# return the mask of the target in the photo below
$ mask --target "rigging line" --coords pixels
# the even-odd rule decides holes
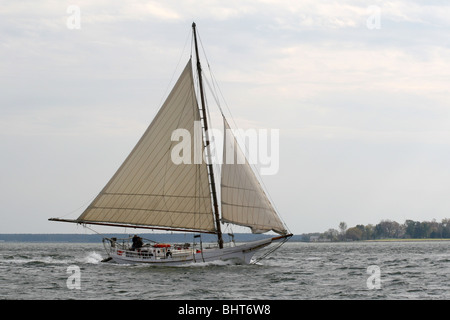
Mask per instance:
[[[250,264],[255,264],[262,260],[266,258],[275,251],[279,249],[283,244],[289,240],[289,238],[285,238],[284,240],[277,244],[273,247],[268,249],[268,251],[266,252],[261,256],[253,260],[252,260]]]
[[[213,167],[214,167],[213,172],[216,184],[220,181],[220,170],[217,170],[218,164],[218,160],[216,147],[211,150],[211,146],[212,142],[214,142],[214,146],[217,146],[215,141],[210,141],[214,139],[214,135],[208,133],[208,137],[204,139],[209,138],[208,145],[206,148],[208,153],[208,157],[207,158]],[[206,77],[204,78],[219,108],[222,115],[224,114],[220,106],[220,103],[215,92],[211,89],[208,79]],[[210,65],[203,46],[199,33],[197,32],[204,55],[206,61],[208,66],[208,69],[211,70]],[[211,119],[210,108],[206,108],[207,119],[209,123],[211,128],[213,128]],[[207,95],[204,96],[206,106],[209,106]],[[216,186],[216,191],[221,189]],[[219,201],[218,207],[220,206]]]
[[[231,112],[225,99],[224,96],[221,91],[217,80],[216,80],[211,67],[202,42],[199,32],[197,32],[200,44],[201,45],[204,56],[207,63],[208,69],[209,69],[214,91],[217,97],[216,85],[214,84],[217,83],[217,87],[224,101],[228,111],[230,112],[230,115],[233,121],[234,123],[234,120],[232,116],[231,116]],[[218,106],[221,112],[222,116],[224,116],[224,114],[219,102],[218,101]]]
[[[213,172],[216,192],[216,195],[218,195],[220,191],[220,181],[221,181],[219,173],[220,173],[217,169],[217,163],[218,159],[217,155],[216,144],[214,137],[214,135],[210,133],[208,133],[209,142],[207,147],[206,147],[208,154],[208,158],[207,158],[213,168]],[[209,130],[213,127],[210,113],[209,108],[206,108],[206,115],[209,120],[210,127]],[[217,201],[218,213],[220,218],[221,208],[221,201]],[[205,95],[205,104],[208,105],[207,98]],[[220,198],[218,196],[217,198],[218,200],[221,199],[221,193],[220,194]],[[214,146],[212,149],[212,144],[214,144]],[[211,183],[212,185],[212,180]]]
[[[211,149],[210,138],[209,134],[206,134],[204,124],[209,119],[203,119],[203,113],[200,113],[200,120],[202,120],[202,139],[204,143],[203,150],[205,157],[204,157],[207,164],[212,163],[212,155],[210,151]],[[209,188],[211,200],[211,204],[213,207],[212,182],[211,177],[211,173],[214,174],[216,180],[216,173],[213,167],[213,172],[211,172],[208,165],[207,166],[208,176]],[[209,108],[207,108],[208,104],[206,95],[204,95],[205,108],[206,112],[206,117],[210,119]],[[195,74],[195,82],[199,85],[200,80],[198,74]],[[195,92],[200,95],[199,89]],[[216,185],[216,195],[217,193],[217,187]],[[197,33],[198,36],[198,30]],[[211,121],[208,122],[211,123]]]
[[[194,35],[191,31],[190,29],[189,32],[190,36],[191,34],[191,45],[190,54],[190,58],[192,59],[194,47]]]
[[[290,232],[285,221],[284,220],[270,194],[270,193],[266,191],[268,190],[261,176],[257,167],[251,164],[249,159],[247,159],[247,164],[248,162],[249,166],[253,168],[253,172],[262,190],[266,196],[272,206],[277,213],[278,217],[281,221],[288,232]],[[235,122],[233,117],[232,117],[230,109],[229,109],[225,99],[222,95],[223,100],[224,99],[227,109],[229,110],[232,121],[235,127],[237,127],[236,122]],[[251,155],[248,149],[246,144],[244,142],[244,147],[247,155]],[[245,139],[243,139],[241,130],[237,130],[239,135],[241,139],[245,141]],[[218,85],[219,91],[221,93],[220,87]],[[240,144],[236,141],[239,147]]]
[[[218,98],[217,92],[213,76],[212,69],[209,62],[208,57],[206,54],[206,52],[202,42],[200,34],[198,32],[198,35],[201,47],[207,64],[210,75],[213,88],[212,89],[207,79],[206,77],[206,81],[215,100],[220,111],[222,115],[224,114],[220,104],[220,100]]]
[[[253,167],[253,171],[264,193],[277,213],[279,218],[284,225],[284,226],[288,232],[289,230],[286,223],[281,215],[279,210],[276,205],[269,193],[266,191],[268,190],[256,166],[251,165],[249,159],[247,159],[247,163],[248,162],[250,167]],[[224,101],[228,111],[230,114],[231,119],[235,127],[237,128],[237,126],[233,116],[232,115],[231,111],[229,108],[225,98],[223,95],[222,91],[220,90],[220,86],[218,86],[219,91]],[[250,155],[249,151],[246,144],[244,142],[244,146],[246,153],[246,154]],[[245,139],[243,139],[241,130],[237,130],[239,135],[241,139],[245,141]]]
[[[104,235],[89,227],[85,224],[82,224],[83,227],[90,230],[98,235],[102,236],[103,237]]]
[[[81,206],[74,210],[62,216],[59,216],[59,218],[64,218],[76,212],[82,208],[86,208],[85,209],[89,206],[89,204],[93,202],[96,197],[97,196],[93,196],[90,200],[86,202]]]
[[[201,164],[195,164],[194,160],[195,170],[194,193],[194,207],[193,211],[199,213],[194,215],[193,219],[194,221],[193,225],[196,226],[201,225],[200,215],[201,209],[201,182]],[[195,99],[195,106],[192,111],[193,111],[193,115],[194,121],[197,121],[197,117],[200,121],[201,117],[198,107],[198,103],[195,94],[195,90],[194,79],[192,79],[193,85],[192,92],[191,92]],[[193,34],[191,40],[191,57],[192,55]],[[196,134],[194,129],[193,139],[196,139]],[[203,146],[203,137],[201,143]],[[194,149],[194,154],[196,151]],[[210,198],[210,194],[209,196],[208,198]],[[195,146],[195,141],[194,144]],[[202,152],[203,154],[203,149]]]
[[[248,192],[239,192],[239,194],[232,193],[233,195],[231,201],[233,204],[223,202],[223,205],[234,205],[234,203],[238,203],[240,198],[246,203],[251,204],[256,204],[259,198],[254,196],[255,194],[259,194],[259,189],[257,185],[256,188],[246,189]],[[233,182],[238,185],[242,185],[245,180],[249,179],[253,180],[251,174],[252,173],[248,174],[247,166],[249,166],[247,158],[243,155],[245,162],[246,166],[236,166],[235,168],[240,171],[235,170],[233,176]],[[233,153],[235,153],[236,157],[239,158],[239,154],[243,152],[242,151],[234,135],[231,135],[231,138],[233,142]],[[250,216],[252,221],[260,220],[263,216],[257,213],[255,214],[252,210],[252,215]],[[256,206],[242,206],[236,205],[236,207],[247,208],[256,208]],[[226,126],[229,127],[228,120],[227,122],[225,118]],[[245,190],[244,188],[232,188],[237,189]],[[226,137],[230,136],[225,133]],[[255,223],[251,223],[252,225],[256,225]],[[252,172],[253,170],[249,167]]]
[[[212,88],[210,82],[209,82],[207,77],[204,78],[206,79],[204,79],[209,88],[214,99],[222,115],[223,115],[223,111],[220,105],[220,101],[215,90],[215,88]],[[214,87],[214,82],[213,85]]]
[[[214,91],[213,95],[216,100],[219,109],[223,117],[225,117],[222,109],[220,103],[216,97],[217,94],[215,88],[216,88],[215,83],[217,83],[217,87],[220,94],[230,115],[235,128],[239,127],[236,124],[236,123],[226,100],[214,75],[210,66],[209,61],[204,48],[199,32],[197,32],[200,43],[207,63],[214,89]],[[253,171],[255,174],[267,198],[270,202],[273,207],[278,214],[278,216],[284,225],[284,227],[288,230],[287,226],[285,222],[279,213],[279,211],[270,195],[267,191],[267,188],[259,173],[256,166],[252,166],[248,160],[250,167],[253,167]],[[244,142],[244,146],[246,154],[250,154],[248,149]],[[240,138],[242,139],[241,133],[239,131]],[[208,81],[206,81],[209,87],[210,86]],[[213,91],[210,87],[211,92]]]
[[[219,207],[217,195],[216,190],[215,177],[212,163],[210,161],[207,166],[210,173],[211,187],[211,193],[213,201],[214,214],[216,226],[217,234],[217,238],[218,244],[220,249],[223,249],[223,240],[222,236],[221,227]],[[202,111],[204,118],[205,134],[208,134],[208,130],[207,119],[208,118],[207,113],[205,101],[205,96],[203,91],[202,74],[197,41],[197,33],[195,21],[192,25],[194,38],[195,42],[195,49],[197,60],[197,69],[199,77],[200,92],[201,96],[202,107]],[[208,152],[208,157],[210,160],[210,152]],[[209,142],[208,145],[209,148]]]
[[[217,94],[216,87],[214,84],[214,78],[211,67],[210,68],[209,62],[206,56],[206,53],[204,53],[207,61],[210,72],[211,77],[213,85],[213,88],[211,88],[211,85],[207,79],[206,77],[206,82],[214,98],[221,113],[223,117],[225,117],[222,109],[220,105],[220,102]],[[243,178],[241,177],[237,178],[240,180]],[[245,148],[248,152],[247,147],[247,146],[245,146]],[[226,135],[226,133],[224,130],[224,135]],[[221,170],[219,170],[219,175],[221,172]],[[203,51],[204,49],[202,45]],[[208,114],[209,116],[209,111]],[[233,121],[234,123],[234,118]]]
[[[190,33],[190,29],[188,33],[182,50],[178,61],[176,65],[175,69],[170,80],[162,97],[160,101],[159,105],[160,107],[166,97],[168,92],[171,87],[172,82],[175,76],[185,51],[189,39]],[[191,43],[191,55],[190,55],[192,58],[192,40]]]

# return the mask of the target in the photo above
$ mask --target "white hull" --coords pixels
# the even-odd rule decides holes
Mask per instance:
[[[221,249],[217,248],[208,248],[201,250],[172,250],[170,255],[167,254],[167,249],[162,248],[155,254],[150,254],[146,251],[133,251],[121,250],[117,248],[110,248],[109,255],[116,263],[125,264],[136,264],[159,265],[172,266],[196,263],[219,261],[231,261],[237,264],[249,264],[256,251],[271,244],[273,240],[269,238],[238,245]]]

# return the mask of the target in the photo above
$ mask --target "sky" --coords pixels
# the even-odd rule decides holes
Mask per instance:
[[[241,128],[279,129],[279,167],[276,174],[260,176],[281,217],[294,234],[323,232],[344,222],[349,226],[375,224],[387,219],[402,223],[406,220],[431,221],[450,217],[450,4],[446,1],[409,0],[389,1],[250,0],[208,1],[175,0],[155,1],[112,1],[0,0],[0,233],[86,233],[81,226],[47,221],[51,217],[75,219],[100,191],[124,160],[153,118],[190,54],[191,24],[196,21],[204,51],[234,121]]]

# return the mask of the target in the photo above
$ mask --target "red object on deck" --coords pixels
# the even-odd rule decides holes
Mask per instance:
[[[152,247],[159,248],[164,248],[171,247],[171,245],[169,244],[156,244]]]

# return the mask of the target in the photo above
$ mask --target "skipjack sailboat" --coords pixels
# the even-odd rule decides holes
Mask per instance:
[[[133,243],[107,238],[102,239],[109,258],[118,263],[139,263],[163,265],[174,265],[221,260],[231,260],[236,263],[249,264],[257,251],[273,243],[281,245],[292,236],[283,223],[263,190],[247,160],[236,163],[223,163],[221,171],[220,193],[218,195],[211,154],[208,132],[209,124],[203,88],[202,71],[198,51],[196,25],[192,23],[201,109],[197,102],[192,63],[190,58],[169,95],[152,122],[127,158],[104,188],[82,214],[75,220],[52,218],[48,220],[73,223],[187,232],[216,234],[218,244],[208,247],[203,247],[200,237],[199,247],[195,245],[195,239],[200,235],[194,235],[194,247],[187,243],[181,245],[150,242],[146,243],[134,236]],[[174,131],[181,128],[194,137],[198,132],[198,123],[201,123],[201,146],[207,161],[173,161],[172,154],[178,141],[174,142],[171,137]],[[279,235],[245,243],[237,244],[233,241],[225,245],[222,234],[222,223],[229,223],[250,228],[253,233],[262,233],[273,231]],[[227,159],[230,145],[240,158],[243,154],[230,130],[225,130],[223,158]],[[230,128],[222,112],[224,129]],[[189,147],[194,148],[195,139],[191,139]]]

